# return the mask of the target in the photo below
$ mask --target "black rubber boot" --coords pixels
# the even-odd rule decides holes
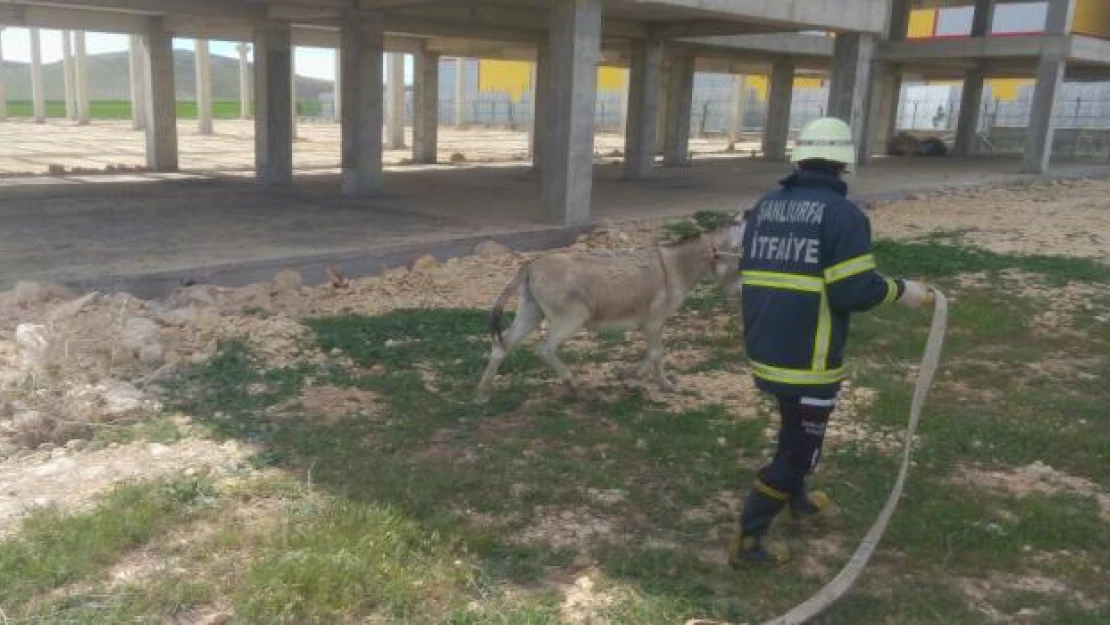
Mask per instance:
[[[729,550],[729,562],[735,569],[746,563],[781,563],[789,560],[789,553],[784,544],[766,542],[765,538],[774,520],[787,504],[790,496],[767,485],[758,479],[755,486],[749,493],[741,513],[740,528],[734,541]]]
[[[834,516],[838,510],[832,499],[823,491],[803,491],[791,498],[789,506],[792,519],[799,521],[817,520]]]

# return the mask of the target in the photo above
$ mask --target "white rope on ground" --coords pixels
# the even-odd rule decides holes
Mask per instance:
[[[934,310],[932,323],[914,392],[905,438],[905,444],[902,463],[895,483],[886,503],[854,554],[839,574],[816,593],[780,617],[765,622],[761,625],[802,625],[828,608],[851,589],[873,555],[893,515],[902,495],[910,464],[914,437],[919,423],[922,409],[931,384],[939,366],[940,356],[947,329],[948,317],[948,300],[940,290],[931,288],[934,298]],[[713,621],[695,619],[687,621],[686,625],[725,625]]]
[[[928,392],[939,365],[941,351],[947,330],[948,300],[938,289],[932,289],[935,298],[933,318],[912,401],[909,422],[906,430],[903,460],[894,486],[885,505],[850,560],[839,574],[814,595],[782,616],[766,622],[762,625],[801,625],[822,612],[839,599],[852,587],[874,553],[890,521],[902,495],[910,464],[914,437]]]

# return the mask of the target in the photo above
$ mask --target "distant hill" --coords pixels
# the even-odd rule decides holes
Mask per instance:
[[[90,100],[126,100],[130,98],[130,71],[127,51],[87,56]],[[218,100],[239,100],[239,59],[212,55],[211,64],[213,99]],[[195,53],[189,50],[174,50],[175,89],[177,100],[195,100]],[[30,100],[32,96],[29,64],[4,61],[2,79],[9,100]],[[43,65],[46,100],[64,100],[64,82],[62,61]],[[331,93],[334,84],[329,81],[297,76],[297,91],[299,100],[316,100],[321,93]]]

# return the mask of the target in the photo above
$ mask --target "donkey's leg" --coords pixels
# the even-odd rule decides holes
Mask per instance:
[[[536,301],[527,290],[523,290],[514,320],[510,327],[503,335],[504,347],[494,338],[489,362],[479,383],[477,392],[479,401],[488,401],[488,389],[500,366],[510,351],[514,348],[537,328],[545,316]]]
[[[570,370],[557,356],[557,352],[562,343],[573,336],[582,329],[589,317],[589,311],[569,311],[557,320],[548,317],[548,331],[546,339],[537,349],[537,353],[553,368],[564,383],[573,394],[578,394],[579,389]]]
[[[653,371],[660,386],[664,391],[671,392],[675,390],[674,384],[666,377],[663,364],[663,324],[659,322],[652,322],[645,325],[644,333],[647,343],[647,353],[643,369],[644,376]]]

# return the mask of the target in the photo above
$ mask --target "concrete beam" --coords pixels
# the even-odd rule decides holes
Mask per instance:
[[[626,0],[625,4],[646,8],[679,9],[704,18],[756,22],[787,27],[796,30],[806,29],[872,33],[877,35],[885,32],[886,0],[836,0],[832,1],[796,0]]]
[[[293,160],[292,155],[293,139],[292,72],[293,64],[290,26],[286,23],[278,22],[261,22],[255,26],[254,44],[256,109],[255,118],[256,178],[265,186],[285,186],[293,183]]]
[[[964,80],[961,101],[956,137],[953,151],[954,155],[961,157],[967,157],[973,154],[979,130],[983,95],[985,83],[984,71],[976,69],[968,72]]]
[[[208,39],[196,39],[195,44],[195,86],[197,110],[198,130],[201,135],[209,135],[213,133],[212,88],[211,65]]]
[[[773,161],[782,161],[786,159],[786,150],[790,127],[790,119],[795,69],[791,62],[783,60],[774,64],[770,78],[767,119],[763,128],[762,150],[765,159]]]
[[[43,74],[41,54],[41,36],[39,28],[31,28],[30,33],[31,60],[32,105],[34,121],[41,124],[46,122],[46,111]]]
[[[72,32],[68,31],[63,31],[60,33],[62,41],[62,56],[65,110],[67,119],[71,121],[76,121],[77,117],[76,107],[75,82],[75,74],[73,64],[72,37]]]
[[[129,54],[130,86],[132,113],[132,127],[136,130],[143,130],[146,126],[146,113],[147,109],[146,98],[147,89],[146,80],[147,73],[145,61],[146,55],[143,38],[138,35],[131,35],[129,39]]]
[[[77,120],[78,125],[88,125],[91,121],[91,105],[89,93],[89,76],[87,58],[87,49],[85,32],[78,29],[75,33],[74,43],[75,51],[74,73]]]
[[[1024,36],[893,42],[884,42],[879,45],[877,55],[879,60],[910,65],[931,61],[952,61],[970,64],[979,59],[1011,59],[1021,57],[1033,58],[1050,51],[1064,52],[1064,40],[1059,37],[1036,36]]]
[[[560,52],[551,56],[551,84],[547,90],[548,122],[545,135],[542,177],[542,195],[549,219],[556,223],[569,226],[587,225],[591,220],[591,205],[597,70],[597,62],[600,52],[602,13],[601,0],[552,0],[549,48]]]
[[[341,65],[343,88],[340,93],[343,99],[341,128],[342,138],[342,189],[344,194],[351,197],[366,197],[380,192],[382,188],[383,63],[384,39],[382,19],[376,14],[353,14],[346,18],[340,35],[342,46],[340,53],[343,60]]]
[[[685,166],[690,164],[689,149],[693,96],[693,87],[696,65],[693,57],[681,55],[672,59],[671,68],[671,77],[668,87],[668,113],[665,126],[663,164],[668,167]]]
[[[145,67],[147,74],[145,82],[147,110],[146,115],[146,150],[147,166],[154,172],[172,172],[178,170],[178,145],[172,37],[164,28],[162,19],[156,17],[150,19],[145,41],[146,58]]]
[[[147,17],[143,15],[68,7],[45,6],[6,5],[0,4],[0,24],[15,27],[34,27],[55,30],[81,30],[92,32],[123,34],[142,33],[146,27]]]
[[[625,137],[624,177],[631,180],[642,179],[648,176],[654,167],[657,137],[663,67],[663,43],[656,40],[634,43],[631,71],[629,77],[628,125]]]
[[[414,57],[414,89],[413,162],[423,164],[433,164],[437,162],[439,113],[439,55],[432,52],[422,52]]]
[[[403,149],[405,145],[405,108],[404,55],[390,52],[387,56],[388,73],[386,89],[387,108],[387,149]]]
[[[870,155],[870,147],[867,141],[868,110],[871,103],[872,73],[876,37],[854,33],[837,33],[834,51],[834,66],[829,89],[828,115],[839,118],[848,123],[851,128],[861,164],[866,162]]]
[[[692,46],[699,50],[716,50],[742,59],[745,52],[756,53],[750,57],[767,61],[767,55],[789,55],[795,62],[799,62],[799,57],[809,57],[826,60],[833,55],[834,41],[832,37],[792,33],[770,35],[763,34],[753,35],[687,38],[679,39],[676,43]]]

